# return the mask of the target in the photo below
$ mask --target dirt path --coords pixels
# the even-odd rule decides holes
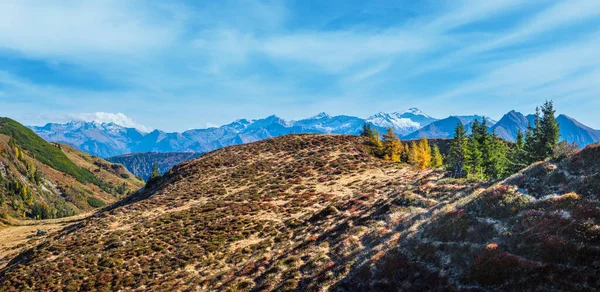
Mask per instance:
[[[57,219],[37,220],[20,220],[10,219],[7,223],[11,225],[4,225],[0,224],[0,269],[4,268],[5,265],[17,255],[26,249],[38,244],[47,238],[51,234],[68,226],[77,223],[93,214],[91,213],[86,213],[75,216]],[[47,234],[40,236],[37,235],[38,230],[43,230]]]

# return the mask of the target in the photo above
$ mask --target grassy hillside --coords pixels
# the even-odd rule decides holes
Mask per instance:
[[[420,171],[405,165],[382,161],[368,155],[363,146],[366,141],[357,136],[293,135],[215,151],[176,167],[149,189],[67,230],[60,232],[35,248],[16,258],[0,272],[1,287],[22,290],[130,290],[166,290],[303,291],[332,290],[336,291],[523,290],[592,290],[600,287],[597,267],[600,256],[600,206],[598,201],[600,166],[600,147],[590,147],[560,163],[545,162],[533,166],[503,182],[491,186],[483,182],[448,179],[443,172],[428,170]]]
[[[71,161],[57,148],[47,142],[33,132],[33,131],[13,120],[8,118],[0,118],[0,134],[3,134],[13,138],[19,146],[37,160],[57,170],[68,174],[72,176],[82,183],[86,183],[95,181],[94,177],[88,170],[78,167]]]
[[[104,206],[140,188],[144,184],[119,165],[109,171],[101,169],[96,164],[113,165],[103,160],[93,158],[64,145],[47,143],[28,129],[13,120],[0,118],[0,216],[4,217],[45,219],[69,216]]]

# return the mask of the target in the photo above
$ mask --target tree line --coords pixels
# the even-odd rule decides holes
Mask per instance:
[[[388,161],[409,163],[422,169],[431,168],[438,168],[443,166],[443,158],[437,145],[431,147],[427,138],[421,138],[418,142],[413,141],[409,143],[402,142],[395,134],[392,128],[388,128],[385,134],[381,135],[377,130],[372,128],[370,124],[364,124],[361,136],[369,138],[369,148],[370,154]]]
[[[552,101],[546,101],[541,108],[537,107],[533,125],[529,125],[524,135],[519,129],[516,142],[511,144],[501,139],[494,133],[488,133],[485,117],[481,124],[476,120],[472,123],[471,136],[460,122],[457,126],[446,161],[446,168],[457,177],[472,177],[482,179],[499,179],[515,173],[534,162],[544,160],[551,157],[556,157],[558,153],[572,152],[577,146],[565,142],[559,144],[559,126],[555,117],[555,112]]]
[[[450,149],[446,156],[442,156],[437,145],[431,147],[426,137],[409,143],[400,140],[394,133],[392,128],[388,128],[383,136],[366,122],[360,135],[369,138],[368,147],[370,154],[388,161],[409,163],[422,169],[444,167],[456,177],[470,177],[480,179],[499,179],[517,172],[534,162],[544,160],[552,157],[557,159],[564,158],[578,149],[578,145],[565,142],[559,143],[559,126],[556,120],[554,107],[552,101],[546,101],[542,106],[537,108],[534,120],[525,133],[518,131],[515,143],[505,141],[489,131],[485,117],[479,122],[476,118],[471,125],[470,129],[466,129],[462,123],[458,123],[455,129],[455,134],[451,142]]]

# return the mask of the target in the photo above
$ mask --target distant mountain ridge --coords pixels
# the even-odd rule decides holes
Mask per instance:
[[[144,181],[147,181],[151,175],[153,169],[153,165],[156,164],[161,174],[166,173],[176,165],[180,163],[200,157],[203,153],[195,153],[191,152],[187,153],[161,153],[154,152],[150,153],[139,153],[127,154],[108,158],[105,160],[115,163],[122,164],[127,169],[137,176],[143,178]]]
[[[171,133],[158,130],[146,133],[133,128],[127,128],[111,123],[81,122],[71,122],[64,124],[49,124],[31,127],[36,133],[48,141],[68,144],[78,149],[103,158],[118,156],[123,154],[157,152],[163,153],[180,152],[204,153],[224,147],[248,143],[289,134],[313,133],[318,134],[343,134],[358,135],[366,122],[382,133],[390,126],[398,136],[404,140],[417,139],[422,137],[433,138],[451,138],[454,134],[454,129],[459,122],[469,130],[474,120],[482,121],[482,115],[453,116],[439,120],[427,115],[415,107],[402,112],[378,113],[365,119],[346,115],[331,116],[326,113],[321,113],[309,118],[291,121],[285,120],[275,115],[255,120],[240,119],[222,126],[204,129],[194,129],[179,133],[175,132]],[[534,115],[524,115],[512,110],[497,121],[485,116],[488,128],[506,141],[514,141],[519,130],[524,132],[529,124],[533,122]],[[562,115],[557,118],[564,125],[561,129],[561,138],[570,142],[577,142],[581,147],[600,141],[600,132],[592,129],[571,118]]]
[[[247,143],[288,134],[313,133],[322,134],[359,134],[364,124],[369,123],[383,133],[390,126],[400,137],[413,132],[430,123],[437,120],[415,108],[411,108],[403,112],[385,113],[380,113],[365,119],[346,115],[332,116],[324,113],[305,119],[294,121],[288,121],[274,115],[261,119],[254,120],[240,119],[220,127],[203,129],[194,129],[179,133],[170,133],[158,130],[147,133],[131,128],[122,127],[112,123],[78,122],[71,122],[64,124],[56,124],[50,123],[43,126],[29,127],[39,135],[48,141],[65,143],[84,151],[102,157],[112,157],[130,153],[161,152],[189,152],[204,153],[223,147]]]

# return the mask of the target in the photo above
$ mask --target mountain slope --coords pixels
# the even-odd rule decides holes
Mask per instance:
[[[512,142],[516,141],[518,131],[520,130],[523,135],[526,133],[530,122],[527,117],[520,113],[513,110],[502,117],[496,124],[491,127],[491,131],[495,132],[500,138]],[[533,123],[530,124],[533,126]]]
[[[87,154],[79,152],[65,145],[47,143],[29,129],[10,119],[0,117],[0,213],[18,218],[53,218],[73,215],[96,208],[115,201],[118,197],[123,196],[140,188],[143,183],[137,180],[121,166],[111,167],[99,167],[103,166],[111,166],[111,164],[99,158],[92,158]],[[125,175],[132,177],[125,179]]]
[[[53,236],[45,242],[13,259],[0,273],[0,285],[20,290],[50,290],[60,287],[75,290],[269,290],[359,290],[382,291],[399,289],[420,291],[437,290],[588,290],[599,286],[596,263],[600,253],[598,186],[600,147],[591,147],[560,163],[540,163],[497,185],[491,186],[476,182],[448,179],[440,172],[416,170],[405,165],[382,161],[367,155],[363,148],[364,138],[349,136],[293,135],[218,150],[177,166],[162,179],[145,191]]]
[[[153,169],[153,165],[156,164],[160,172],[161,173],[165,173],[171,169],[177,164],[191,160],[200,157],[203,153],[162,153],[153,152],[149,153],[136,153],[107,158],[107,161],[123,165],[127,169],[137,176],[143,178],[145,181],[149,179]]]
[[[560,139],[565,140],[571,143],[577,143],[580,147],[584,147],[590,144],[600,142],[600,133],[593,129],[582,124],[576,120],[568,116],[564,115],[560,115],[557,117],[557,121],[560,126]]]
[[[452,116],[445,119],[439,120],[432,123],[406,136],[401,138],[405,140],[410,140],[417,139],[425,137],[430,138],[451,138],[454,136],[456,125],[460,123],[466,126],[470,122],[468,121],[456,116]]]

